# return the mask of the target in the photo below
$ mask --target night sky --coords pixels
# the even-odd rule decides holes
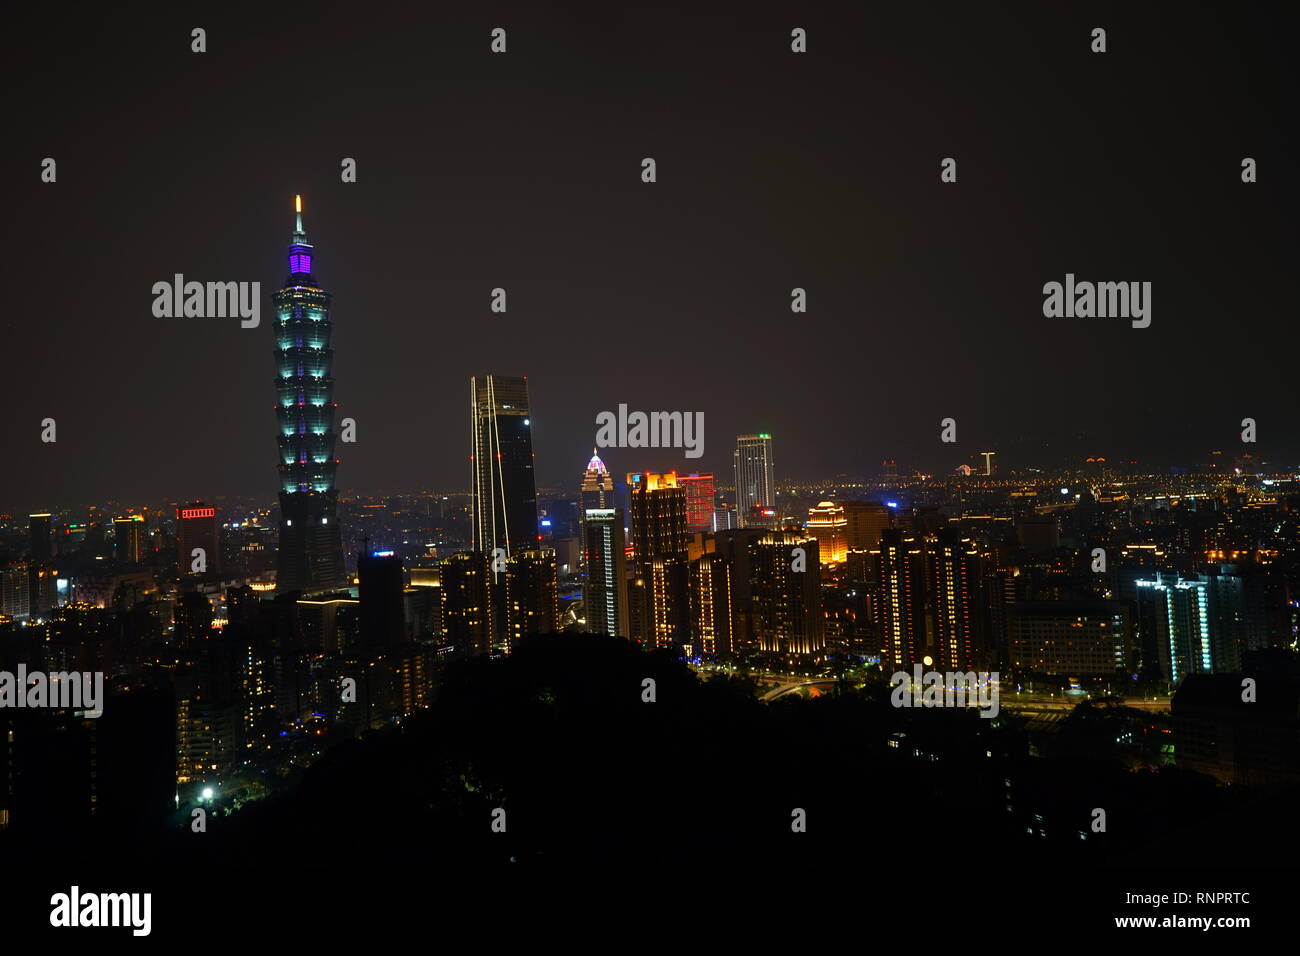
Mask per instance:
[[[712,469],[728,482],[736,433],[773,432],[778,479],[876,471],[880,458],[943,472],[991,447],[1005,464],[1055,464],[1083,454],[1189,463],[1238,448],[1241,418],[1259,420],[1258,454],[1282,468],[1300,461],[1295,428],[1296,79],[1291,35],[1273,5],[991,4],[746,3],[615,10],[609,5],[258,4],[239,12],[173,5],[156,14],[104,5],[15,11],[6,32],[6,201],[0,511],[99,501],[276,493],[272,290],[283,284],[294,193],[302,193],[317,278],[334,296],[337,414],[358,420],[358,444],[339,446],[339,486],[365,493],[468,486],[470,374],[529,375],[539,484],[573,482],[591,453],[597,412],[608,409],[704,411],[705,457],[688,461],[679,450],[603,452],[612,469]],[[1153,282],[1153,325],[1141,331],[1122,319],[1044,319],[1041,286],[1070,272],[1084,280]],[[155,319],[151,286],[178,273],[197,281],[261,281],[262,326],[243,330],[236,319]],[[957,447],[938,443],[942,417],[958,419]],[[808,289],[808,315],[790,313],[793,286]],[[790,53],[790,29],[808,30],[808,54]],[[940,183],[940,159],[957,158],[958,183]],[[494,26],[508,30],[508,53],[488,52]],[[491,288],[507,289],[509,312],[489,312]],[[207,29],[208,53],[190,53],[192,27]],[[58,444],[40,443],[42,418],[57,419]],[[1094,26],[1107,28],[1108,53],[1089,52]],[[57,159],[57,184],[39,182],[43,157]],[[340,182],[342,158],[358,160],[358,183]],[[1240,182],[1244,156],[1258,160],[1258,183]],[[655,157],[659,182],[642,184],[640,161]]]

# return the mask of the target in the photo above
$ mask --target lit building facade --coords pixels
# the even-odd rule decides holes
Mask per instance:
[[[585,536],[584,547],[589,557],[588,572],[584,588],[586,628],[589,633],[625,637],[630,637],[627,568],[623,511],[617,508],[586,509],[584,524]]]
[[[713,474],[692,474],[678,476],[678,484],[686,491],[686,505],[687,529],[691,532],[704,532],[713,530],[713,517],[716,506],[716,501]]]
[[[982,564],[979,552],[974,542],[951,529],[944,529],[928,540],[927,583],[929,613],[933,629],[933,644],[931,654],[936,667],[943,669],[967,669],[988,664],[984,658],[983,631],[981,624]]]
[[[1195,581],[1157,573],[1153,579],[1136,581],[1139,618],[1154,622],[1161,669],[1167,680],[1176,684],[1192,673],[1211,673],[1214,669],[1214,651],[1210,624],[1209,587],[1205,581]],[[1144,613],[1148,607],[1155,613]]]
[[[822,564],[842,564],[847,558],[848,545],[847,538],[847,520],[843,506],[830,501],[824,501],[810,508],[806,527],[808,535],[817,539],[819,546],[820,560]]]
[[[604,463],[593,448],[593,454],[581,479],[578,507],[580,569],[587,569],[589,562],[587,536],[585,525],[587,511],[608,509],[615,506],[615,491],[613,479]]]
[[[789,532],[772,532],[750,545],[750,589],[754,630],[759,650],[780,656],[788,663],[816,658],[824,648],[823,610],[821,597],[818,543],[816,539]],[[796,571],[792,553],[795,548],[803,548],[805,567]]]
[[[635,576],[642,582],[645,597],[637,604],[643,611],[631,623],[634,637],[643,643],[657,647],[671,646],[685,638],[687,613],[687,571],[689,536],[686,525],[686,491],[678,485],[676,473],[664,474],[629,474],[632,540]]]
[[[875,576],[880,586],[880,618],[883,639],[882,660],[893,666],[908,667],[921,662],[925,654],[925,556],[922,542],[898,528],[886,530],[874,554],[876,566]]]
[[[338,525],[334,418],[335,414],[331,308],[331,294],[320,287],[313,273],[313,247],[306,242],[299,196],[296,211],[296,226],[288,252],[289,274],[283,287],[271,294],[276,319],[277,413],[281,512],[276,587],[277,593],[297,592],[308,593],[334,590],[346,584],[341,531]]]
[[[708,553],[691,562],[689,587],[690,603],[690,637],[694,656],[712,658],[732,652],[735,623],[733,608],[734,601],[731,564],[723,555]]]
[[[738,436],[734,456],[736,511],[743,528],[749,526],[749,514],[755,508],[776,510],[776,491],[774,477],[771,434],[766,433]]]

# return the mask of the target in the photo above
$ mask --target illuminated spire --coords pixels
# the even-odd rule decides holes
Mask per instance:
[[[597,454],[596,448],[593,448],[593,454],[587,466],[587,475],[604,475],[608,474],[607,468]]]
[[[295,195],[296,227],[289,250],[289,265],[290,275],[310,275],[312,260],[312,246],[307,242],[302,219],[302,200],[300,195]]]

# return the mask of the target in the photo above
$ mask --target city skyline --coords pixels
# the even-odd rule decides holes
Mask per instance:
[[[949,10],[940,31],[909,11],[809,13],[816,55],[788,55],[789,11],[747,4],[747,18],[694,32],[644,12],[541,18],[516,10],[529,41],[493,58],[469,14],[431,22],[420,12],[402,37],[366,32],[332,9],[311,22],[274,10],[256,32],[213,10],[210,32],[228,39],[201,58],[173,38],[190,27],[173,18],[135,23],[91,13],[101,46],[32,86],[18,83],[16,121],[61,165],[57,183],[40,183],[34,154],[6,160],[16,191],[3,253],[19,276],[2,330],[12,354],[29,357],[7,374],[0,445],[28,466],[0,474],[0,501],[89,499],[107,483],[124,499],[168,493],[253,493],[265,486],[265,330],[214,319],[158,319],[150,314],[150,284],[175,275],[278,287],[283,204],[303,194],[338,302],[339,412],[358,421],[358,441],[340,454],[342,487],[449,486],[461,482],[463,381],[482,371],[531,377],[539,485],[563,482],[593,444],[596,414],[619,406],[702,411],[706,445],[690,469],[728,475],[734,435],[772,432],[784,474],[863,473],[888,456],[932,472],[956,466],[938,439],[941,419],[955,416],[962,461],[994,447],[1005,462],[1107,455],[1178,464],[1233,445],[1245,416],[1259,421],[1259,455],[1277,463],[1300,464],[1300,442],[1285,415],[1300,397],[1287,367],[1286,286],[1298,154],[1269,90],[1284,87],[1282,31],[1189,5],[1176,26],[1153,10],[1116,11],[1109,29],[1124,40],[1103,58],[1089,54],[1084,26],[1068,11]],[[1153,282],[1152,326],[1043,316],[1042,286],[1067,275]],[[329,99],[312,100],[313,121],[282,135],[278,36],[295,35],[301,72],[333,76]],[[1222,55],[1178,76],[1181,92],[1170,100],[1162,51],[1208,34]],[[59,40],[60,19],[25,10],[30,27],[14,68]],[[60,231],[76,221],[83,247],[114,252],[78,258],[79,283],[64,283]],[[148,86],[153,108],[108,119],[79,89],[130,99]],[[77,145],[127,137],[148,160],[103,167],[107,154]],[[185,146],[225,129],[243,130],[228,148],[193,156]],[[622,470],[661,470],[677,464],[639,451],[618,464]],[[378,82],[405,92],[378,103],[344,91]],[[437,103],[438,123],[411,128],[402,119],[421,103]],[[927,66],[889,52],[927,34]],[[670,83],[652,65],[668,50],[682,50]],[[705,134],[716,113],[731,116],[732,141]],[[897,396],[887,412],[862,411],[864,395]],[[167,203],[141,203],[161,175],[168,181]],[[1241,156],[1258,159],[1259,182],[1240,182]],[[58,444],[39,442],[44,417],[59,421]],[[656,156],[660,180],[641,183],[639,163]],[[957,183],[939,181],[944,156],[959,160]],[[340,183],[339,162],[356,158],[357,182]],[[807,290],[807,314],[790,313],[794,287]],[[239,44],[240,70],[222,70],[230,41]],[[34,106],[53,96],[63,103],[57,121]],[[178,72],[184,81],[154,89],[158,70]],[[1121,165],[1111,160],[1110,142],[1134,144]],[[162,455],[152,433],[185,436]],[[493,289],[507,290],[508,311],[491,312]],[[885,59],[893,81],[881,85],[871,64]],[[519,77],[540,72],[552,81],[530,90]],[[1079,136],[1079,115],[1106,134]],[[543,199],[528,185],[536,178],[554,184]],[[844,120],[843,101],[872,123]],[[437,129],[477,130],[448,141]],[[217,69],[223,97],[206,94]],[[760,387],[780,355],[783,373]],[[92,314],[94,348],[81,344]]]
[[[1289,10],[1271,5],[972,4],[718,3],[687,7],[505,3],[490,7],[16,8],[5,67],[16,144],[0,160],[11,194],[0,252],[10,274],[0,334],[0,852],[16,862],[0,908],[14,937],[81,926],[192,942],[213,913],[230,939],[268,939],[291,950],[399,927],[485,946],[514,930],[536,944],[557,921],[626,914],[619,939],[668,904],[692,918],[649,920],[672,929],[756,930],[770,947],[776,923],[833,946],[847,916],[912,947],[997,932],[1041,946],[1101,929],[1284,926],[1300,822],[1300,437],[1291,282],[1300,187]],[[778,920],[754,890],[764,882],[797,890]]]

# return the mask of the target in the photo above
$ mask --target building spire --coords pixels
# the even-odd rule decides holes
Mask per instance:
[[[307,241],[302,220],[302,200],[300,195],[295,195],[296,226],[288,252],[289,268],[290,276],[301,275],[311,276],[312,247]]]

